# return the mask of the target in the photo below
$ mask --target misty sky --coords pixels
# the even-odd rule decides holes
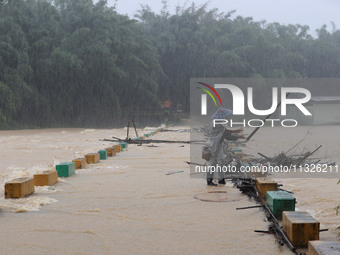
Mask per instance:
[[[309,25],[312,31],[320,27],[324,24],[327,24],[328,28],[331,29],[330,21],[334,21],[339,29],[340,27],[340,17],[339,13],[340,9],[340,0],[209,0],[195,0],[195,4],[201,4],[209,2],[209,7],[213,8],[217,7],[220,11],[227,12],[231,10],[235,10],[237,11],[236,15],[247,16],[253,17],[256,21],[263,20],[270,22],[278,21],[278,22],[286,24],[298,24]],[[157,12],[162,8],[161,0],[117,0],[117,11],[122,14],[127,14],[132,17],[135,12],[140,8],[140,4],[149,5],[151,9]],[[180,0],[168,0],[169,10],[173,13],[177,5],[184,6],[182,5],[189,6],[192,1]],[[109,5],[113,5],[116,0],[108,0]]]

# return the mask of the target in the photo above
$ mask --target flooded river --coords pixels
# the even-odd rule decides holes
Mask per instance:
[[[259,209],[236,211],[234,208],[255,205],[229,183],[225,186],[207,187],[204,179],[190,177],[190,170],[185,162],[190,160],[190,147],[186,144],[155,144],[155,147],[129,145],[128,150],[99,163],[77,171],[76,175],[66,179],[61,179],[57,185],[49,188],[37,188],[35,194],[27,198],[14,200],[5,200],[3,194],[4,183],[13,178],[27,176],[32,177],[34,173],[55,168],[55,164],[67,161],[107,147],[113,143],[100,141],[101,138],[126,137],[126,130],[122,129],[98,130],[80,129],[48,129],[40,130],[0,131],[0,187],[1,191],[0,204],[0,254],[173,254],[292,254],[287,248],[279,246],[272,235],[254,233],[255,229],[266,230],[268,223],[263,212]],[[337,240],[336,228],[340,223],[340,217],[336,216],[334,208],[340,201],[338,197],[340,189],[336,179],[279,179],[285,188],[294,192],[298,202],[297,206],[298,210],[306,210],[321,222],[321,227],[331,231],[321,233],[320,238],[326,240]],[[311,129],[304,127],[293,131],[264,129],[259,132],[249,144],[248,152],[255,154],[259,151],[270,156],[291,146],[303,137],[306,132],[310,132],[310,138],[306,139],[305,146],[313,146],[322,140],[324,147],[319,155],[340,162],[340,142],[339,135],[331,138],[330,134],[338,132],[338,127],[315,127]],[[151,138],[169,140],[188,140],[191,136],[186,132],[162,132]],[[196,199],[212,191],[225,191],[227,195],[224,202],[206,202]],[[149,130],[138,130],[141,135]],[[174,171],[180,172],[170,175],[166,174]],[[189,127],[174,127],[178,129]]]

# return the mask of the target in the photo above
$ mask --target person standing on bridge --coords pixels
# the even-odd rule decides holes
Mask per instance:
[[[234,141],[244,137],[242,133],[244,129],[231,130],[227,129],[227,124],[221,124],[215,125],[215,128],[211,123],[210,131],[210,135],[204,150],[209,151],[210,157],[206,158],[209,162],[208,161],[208,166],[221,166],[221,170],[224,165],[230,164],[232,160],[232,156],[227,152],[228,146],[227,140]],[[228,119],[232,114],[232,110],[220,107],[212,116],[212,120],[217,119]],[[213,181],[214,177],[214,173],[211,168],[207,172],[207,185],[212,186],[218,186]],[[218,181],[218,184],[225,185],[225,173],[222,171],[217,171],[216,173]]]

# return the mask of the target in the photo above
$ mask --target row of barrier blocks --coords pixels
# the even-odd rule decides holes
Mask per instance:
[[[54,170],[52,171],[53,170],[49,171],[45,171],[42,173],[35,174],[33,179],[31,178],[18,178],[5,183],[5,197],[6,199],[13,198],[22,198],[27,196],[33,194],[35,190],[34,186],[51,186],[58,182],[58,172]]]
[[[135,140],[142,140],[145,138],[143,137],[149,138],[149,137],[154,135],[157,134],[162,131],[162,129],[158,129],[155,131],[151,132],[147,134],[144,134],[144,136],[132,139]]]
[[[161,129],[156,129],[156,131],[151,132],[143,135],[143,136],[132,138],[132,140],[144,140],[145,138],[149,138],[149,137],[159,133],[159,132],[163,130]]]
[[[296,198],[293,195],[286,191],[278,190],[278,183],[268,178],[256,178],[256,188],[261,198],[264,199],[268,207],[271,211],[277,220],[282,220],[282,227],[283,231],[287,236],[292,245],[298,248],[301,247],[307,247],[309,241],[319,240],[320,223],[312,217],[309,213],[300,211],[295,211]]]
[[[46,171],[42,173],[35,174],[33,179],[31,178],[19,178],[6,182],[5,185],[4,194],[6,199],[13,198],[22,198],[27,196],[33,194],[35,190],[34,186],[52,186],[58,182],[58,177],[63,177],[67,178],[75,174],[75,169],[81,169],[86,168],[86,164],[93,164],[97,163],[101,160],[105,160],[109,157],[114,156],[122,150],[122,148],[127,149],[127,143],[120,143],[120,144],[109,147],[104,150],[99,150],[98,153],[92,153],[85,155],[85,158],[77,158],[70,162],[66,162],[56,165],[56,170]]]

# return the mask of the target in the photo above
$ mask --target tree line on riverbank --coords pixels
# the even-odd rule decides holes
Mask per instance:
[[[127,119],[158,121],[162,114],[160,100],[171,99],[174,108],[178,103],[182,105],[184,111],[189,111],[189,77],[245,77],[299,78],[340,77],[340,32],[334,24],[329,28],[323,26],[316,31],[316,36],[311,35],[307,25],[286,25],[256,21],[251,18],[238,16],[234,11],[223,13],[216,9],[211,9],[206,5],[200,6],[178,7],[174,13],[170,13],[164,0],[164,8],[157,14],[147,6],[142,6],[134,19],[118,13],[113,6],[109,8],[106,1],[78,0],[0,0],[0,128],[44,127],[99,127],[124,125]]]

